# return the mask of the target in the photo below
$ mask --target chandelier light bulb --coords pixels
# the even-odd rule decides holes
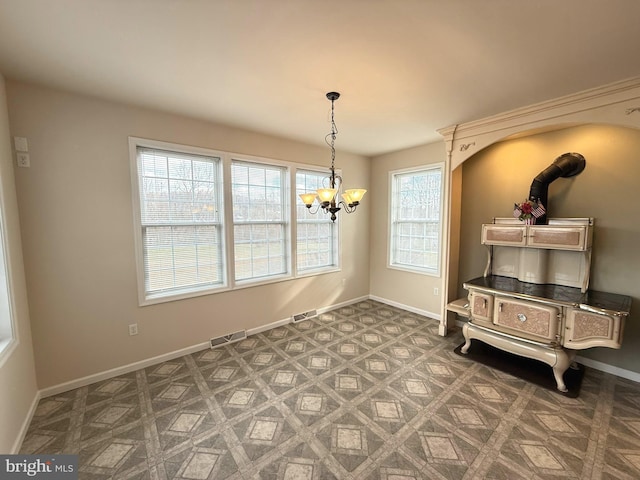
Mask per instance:
[[[351,203],[358,204],[362,198],[367,191],[366,189],[349,189],[344,192],[349,196],[352,201]]]
[[[324,189],[319,189],[318,188],[317,193],[322,203],[327,202],[331,202],[334,198],[337,192],[337,189],[331,188],[322,188]]]
[[[299,198],[300,197],[307,208],[311,208],[311,207],[315,200],[317,196],[316,193],[306,193],[302,194],[299,194]]]

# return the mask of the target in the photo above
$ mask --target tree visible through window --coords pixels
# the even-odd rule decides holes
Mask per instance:
[[[437,274],[439,273],[442,191],[442,166],[437,166],[418,170],[398,172],[393,172],[391,178],[391,218],[390,265],[397,267]]]
[[[220,159],[145,148],[138,148],[138,167],[142,236],[145,277],[145,291],[147,295],[171,292],[179,292],[184,289],[205,288],[222,285],[224,281],[224,258],[222,246],[221,202],[219,188],[219,169]]]
[[[234,239],[235,279],[239,281],[266,277],[288,273],[287,239],[287,223],[285,219],[288,215],[285,198],[285,176],[287,169],[283,167],[232,161],[231,185],[233,209]]]

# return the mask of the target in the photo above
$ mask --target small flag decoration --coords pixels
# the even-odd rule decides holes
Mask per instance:
[[[538,218],[542,216],[546,213],[546,210],[544,206],[538,200],[537,204],[537,208],[536,206],[530,213],[534,216],[532,217]]]

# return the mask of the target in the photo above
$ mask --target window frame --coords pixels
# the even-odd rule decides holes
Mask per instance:
[[[441,162],[391,171],[389,173],[389,202],[388,231],[387,268],[392,269],[410,272],[428,276],[439,277],[441,274],[442,264],[444,217],[444,171],[445,165]],[[414,266],[394,262],[394,253],[396,237],[395,233],[396,217],[395,201],[396,197],[396,178],[410,174],[418,174],[434,171],[438,171],[440,175],[439,208],[439,217],[437,222],[438,242],[438,246],[436,254],[436,260],[437,264],[435,268]]]
[[[13,285],[6,225],[6,216],[4,190],[0,184],[0,282],[2,283],[0,297],[0,314],[4,317],[0,326],[0,368],[17,346],[19,342],[15,319],[15,301],[13,291]]]
[[[146,281],[143,229],[138,166],[138,148],[144,148],[161,150],[176,154],[197,155],[205,157],[220,158],[218,185],[222,187],[224,183],[223,152],[201,148],[133,137],[129,138],[134,230],[134,239],[138,293],[138,304],[142,306],[200,296],[227,290],[229,288],[226,264],[228,260],[226,253],[226,227],[224,219],[224,208],[221,214],[221,233],[220,237],[223,263],[222,283],[214,286],[186,287],[182,289],[176,289],[170,293],[159,292],[151,294],[146,291]],[[224,195],[220,194],[220,199],[223,207],[225,207]]]
[[[342,245],[340,213],[335,222],[331,222],[329,215],[321,212],[314,213],[318,216],[325,219],[330,223],[332,231],[334,243],[331,254],[333,260],[333,264],[324,266],[300,270],[298,266],[298,242],[297,229],[299,224],[299,220],[297,216],[297,206],[304,205],[297,192],[297,177],[298,173],[316,173],[328,179],[328,172],[312,166],[299,166],[294,170],[292,179],[293,189],[293,215],[295,222],[295,236],[292,237],[295,250],[294,261],[294,267],[297,277],[306,277],[320,274],[340,271],[342,258],[341,255],[341,243]],[[341,175],[341,171],[336,170],[337,175]],[[312,209],[316,209],[315,205]]]
[[[298,170],[322,174],[328,176],[330,172],[318,166],[222,151],[130,136],[129,141],[130,171],[132,186],[132,209],[136,274],[139,306],[151,305],[224,292],[341,271],[342,252],[341,247],[341,227],[338,219],[335,224],[337,243],[334,254],[335,266],[299,272],[297,270],[297,227],[298,221],[296,211],[296,175]],[[223,209],[221,219],[223,232],[222,241],[223,257],[225,261],[225,284],[214,288],[186,289],[182,292],[174,294],[148,296],[145,290],[145,272],[141,218],[141,212],[137,153],[138,147],[156,149],[171,152],[221,158],[221,173],[220,180]],[[235,264],[233,208],[231,182],[231,169],[233,161],[285,168],[284,196],[287,212],[284,220],[287,225],[285,229],[286,241],[287,271],[282,274],[251,279],[235,280]],[[321,211],[316,215],[324,215]]]

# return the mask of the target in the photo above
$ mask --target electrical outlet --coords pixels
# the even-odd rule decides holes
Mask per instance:
[[[438,287],[434,287],[433,292],[433,293],[435,296],[439,295],[439,289]]]
[[[17,162],[17,166],[19,167],[23,167],[27,168],[30,167],[30,161],[29,154],[27,153],[21,152],[17,152],[16,154]]]
[[[130,324],[129,327],[129,334],[130,336],[137,335],[138,333],[138,325],[136,324]]]

